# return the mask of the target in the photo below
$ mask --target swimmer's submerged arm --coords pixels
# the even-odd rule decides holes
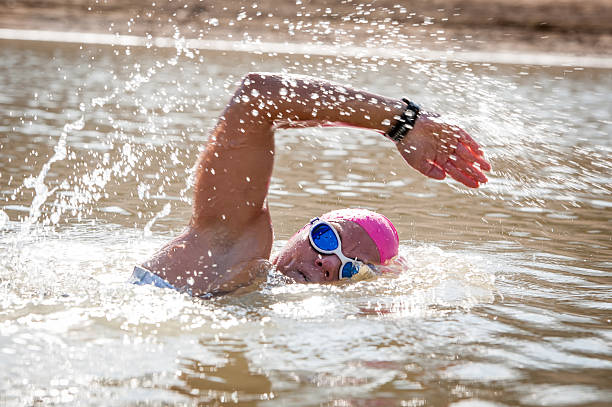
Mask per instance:
[[[383,133],[388,132],[407,106],[401,100],[354,89],[331,82],[305,76],[261,73],[251,73],[244,78],[213,131],[210,142],[201,156],[197,174],[192,225],[197,226],[223,225],[237,231],[267,213],[265,201],[272,171],[274,154],[274,130],[280,127],[334,125],[344,125],[374,130]],[[477,143],[465,131],[422,113],[417,120],[415,126],[401,142],[396,143],[398,150],[409,164],[431,178],[442,179],[447,173],[467,186],[476,187],[487,179],[481,171],[490,169]]]

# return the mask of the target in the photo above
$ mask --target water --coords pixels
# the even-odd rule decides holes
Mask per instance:
[[[605,70],[339,57],[120,47],[1,41],[0,52],[0,404],[81,404],[122,405],[144,403],[275,405],[608,405],[612,399],[611,269],[612,175],[611,70]],[[482,144],[495,169],[486,187],[471,192],[453,182],[427,180],[405,165],[390,143],[365,130],[313,129],[278,132],[275,170],[269,194],[278,250],[297,228],[321,212],[347,206],[362,206],[385,213],[400,232],[403,274],[345,285],[290,285],[274,273],[252,290],[204,302],[169,291],[125,284],[132,267],[181,230],[190,214],[190,185],[193,165],[207,134],[243,74],[250,70],[305,73],[342,81],[383,94],[408,96],[437,111],[447,112]]]

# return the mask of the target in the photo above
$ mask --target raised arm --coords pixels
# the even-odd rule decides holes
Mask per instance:
[[[327,81],[304,76],[258,73],[251,73],[246,76],[223,113],[201,158],[197,174],[192,225],[197,227],[218,226],[222,225],[234,229],[239,229],[266,211],[265,200],[272,171],[274,150],[273,134],[275,129],[283,127],[342,125],[375,130],[383,134],[389,131],[406,108],[405,103],[400,100],[357,90]],[[470,187],[476,187],[487,180],[482,171],[491,169],[477,143],[464,131],[426,113],[421,113],[414,127],[401,142],[396,143],[399,151],[409,164],[430,178],[443,179],[447,174]]]

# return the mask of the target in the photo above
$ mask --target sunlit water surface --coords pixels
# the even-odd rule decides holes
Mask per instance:
[[[121,405],[146,402],[263,405],[608,405],[612,399],[611,271],[612,267],[612,140],[612,71],[588,69],[473,65],[455,63],[256,54],[169,50],[11,42],[0,42],[0,405],[29,405],[37,403]],[[427,180],[405,165],[391,144],[372,132],[340,129],[311,129],[278,132],[276,165],[269,198],[276,234],[275,251],[308,219],[328,210],[349,206],[365,207],[385,213],[400,230],[402,272],[359,283],[326,286],[288,284],[272,270],[266,281],[247,292],[203,301],[170,291],[126,284],[132,268],[182,229],[189,217],[192,167],[212,125],[243,74],[251,70],[292,72],[321,76],[392,96],[409,96],[436,111],[445,112],[479,139],[494,167],[489,183],[475,193],[452,182]]]

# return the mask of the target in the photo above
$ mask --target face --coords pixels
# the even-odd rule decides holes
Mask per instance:
[[[309,240],[310,224],[290,239],[281,252],[272,260],[278,271],[301,283],[315,282],[320,283],[338,280],[341,261],[335,254],[321,254],[312,247]],[[367,233],[356,223],[349,221],[330,221],[340,235],[342,251],[348,258],[356,258],[362,262],[376,264],[380,263],[378,249]]]

